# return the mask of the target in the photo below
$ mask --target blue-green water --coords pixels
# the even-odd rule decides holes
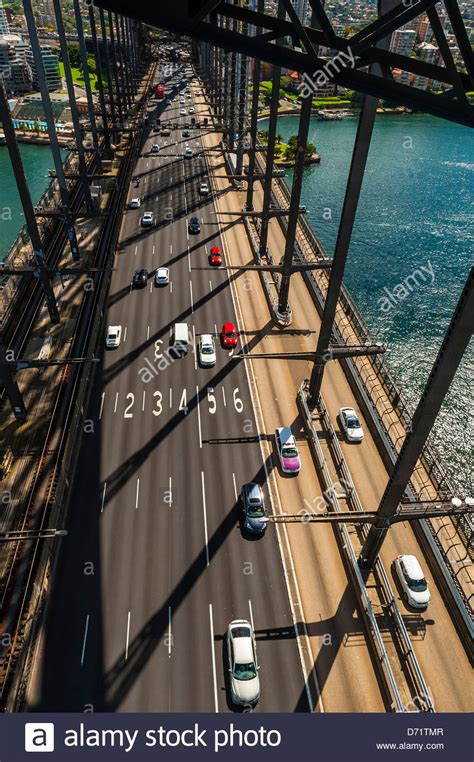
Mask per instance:
[[[356,300],[371,330],[390,349],[389,360],[408,398],[415,403],[422,389],[473,260],[474,224],[474,131],[430,117],[419,116],[401,117],[380,116],[377,120],[368,159],[346,272],[345,282]],[[338,122],[312,122],[308,139],[316,145],[322,163],[306,168],[302,198],[313,226],[331,255],[334,249],[357,124],[355,117]],[[474,353],[472,344],[462,363],[439,418],[434,440],[461,488],[466,490],[472,468],[472,413]],[[298,117],[282,117],[278,124],[278,131],[285,139],[298,131]]]
[[[11,166],[8,150],[6,146],[0,146],[0,262],[4,259],[24,222],[24,217]],[[26,176],[28,181],[33,203],[37,203],[42,194],[50,182],[47,171],[54,166],[51,152],[49,146],[39,146],[27,144],[21,144],[20,149]]]

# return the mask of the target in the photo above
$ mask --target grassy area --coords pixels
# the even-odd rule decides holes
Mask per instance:
[[[85,82],[83,74],[80,69],[75,67],[71,67],[71,71],[74,83],[81,87],[85,87]],[[90,82],[92,90],[97,91],[97,86],[98,78],[96,73],[92,73],[90,76]],[[59,61],[59,70],[62,77],[64,78],[64,66],[63,62]],[[106,84],[105,78],[103,76],[103,83]]]

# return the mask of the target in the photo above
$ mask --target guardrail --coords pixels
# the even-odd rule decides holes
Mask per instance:
[[[360,600],[367,624],[372,634],[379,664],[392,698],[392,707],[399,712],[408,711],[407,705],[403,702],[390,661],[361,571],[358,565],[356,553],[346,524],[339,524],[337,528],[342,538],[342,547],[350,564],[351,573],[360,595]],[[435,710],[430,693],[411,645],[410,639],[400,612],[387,575],[380,558],[378,556],[374,568],[382,583],[385,597],[388,602],[387,610],[397,630],[404,653],[405,662],[410,668],[415,684],[415,697],[423,697],[423,710],[431,712]],[[325,492],[335,511],[340,514],[341,509],[332,478],[313,422],[312,415],[307,404],[307,389],[304,381],[299,390],[297,399],[317,468],[323,476]],[[364,511],[322,398],[321,396],[318,406],[330,436],[331,444],[335,450],[339,466],[344,474],[345,485],[350,495],[350,499],[356,511]],[[364,523],[362,532],[367,533],[369,527]]]

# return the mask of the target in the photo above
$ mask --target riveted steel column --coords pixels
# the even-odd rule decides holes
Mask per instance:
[[[119,15],[114,13],[117,44],[117,55],[120,77],[122,85],[123,101],[125,106],[125,110],[128,115],[131,107],[130,96],[127,79],[124,61],[124,54],[120,20]]]
[[[112,13],[108,10],[107,15],[109,29],[110,43],[110,55],[112,66],[113,75],[115,82],[115,90],[118,115],[120,123],[123,124],[125,113],[125,108],[121,84],[118,71],[117,54],[115,39],[114,25]]]
[[[23,0],[24,8],[33,55],[38,77],[43,107],[45,115],[52,154],[61,197],[63,215],[67,230],[67,235],[73,259],[78,260],[80,256],[75,229],[70,216],[71,207],[70,196],[64,173],[62,158],[55,126],[55,122],[44,69],[37,31],[35,23],[31,0]]]
[[[121,58],[128,102],[128,107],[130,111],[134,102],[132,84],[132,78],[130,70],[130,65],[126,35],[124,17],[120,15],[119,20],[119,26],[121,42],[120,49],[122,58]]]
[[[237,55],[233,50],[228,59],[228,65],[230,65],[230,94],[229,117],[229,135],[228,146],[232,151],[235,146],[236,125],[237,103],[236,105],[237,93]],[[235,32],[237,28],[237,21],[234,19],[230,19],[230,29]]]
[[[79,4],[79,0],[74,0],[73,4],[76,24],[79,42],[80,54],[84,79],[88,109],[88,115],[91,129],[94,148],[97,159],[99,170],[101,165],[100,148],[96,121],[95,116],[95,107],[92,94],[92,90],[90,82],[90,73],[85,42],[82,19],[81,9]]]
[[[336,312],[340,292],[361,190],[376,114],[378,99],[372,96],[365,96],[360,115],[340,222],[321,324],[309,386],[308,405],[316,405],[320,393]],[[379,0],[378,7],[379,17],[396,5],[397,0]],[[379,42],[377,46],[387,49],[390,42],[390,37]],[[381,73],[378,64],[372,66],[371,71]]]
[[[59,39],[61,55],[63,61],[65,78],[67,87],[69,103],[75,136],[78,159],[78,166],[80,178],[83,188],[87,212],[91,214],[95,211],[91,196],[84,149],[83,144],[83,138],[77,106],[74,85],[69,58],[67,42],[61,8],[60,4],[60,0],[53,0],[55,16]]]
[[[283,317],[288,313],[288,302],[291,274],[300,204],[307,144],[312,104],[312,95],[302,99],[299,123],[299,127],[293,179],[290,202],[289,214],[284,253],[282,276],[279,295],[278,313]]]
[[[259,94],[261,70],[261,63],[260,59],[253,59],[253,76],[252,81],[253,89],[252,93],[251,114],[250,137],[249,164],[246,201],[246,208],[249,212],[253,210],[253,203],[254,181],[253,176],[255,172],[258,122]],[[257,9],[259,13],[263,13],[264,9],[264,0],[258,0],[258,5]],[[255,35],[261,34],[261,28],[255,26]]]
[[[238,133],[237,144],[236,173],[241,175],[243,164],[244,144],[249,141],[245,141],[246,135],[246,111],[247,101],[248,79],[248,72],[249,64],[248,57],[240,53],[240,69],[238,95],[238,110],[237,133]],[[244,20],[241,24],[241,32],[245,37],[248,33],[248,24]]]
[[[224,89],[224,118],[225,122],[224,129],[224,136],[226,144],[229,144],[229,137],[231,130],[231,55],[229,51],[224,51],[223,63],[224,77],[223,85]],[[230,19],[224,17],[224,24],[227,29],[231,29],[231,24]]]
[[[116,125],[117,118],[115,106],[115,99],[114,95],[110,62],[109,47],[106,28],[104,12],[102,8],[99,8],[99,15],[101,30],[101,36],[102,48],[104,52],[105,67],[107,83],[108,99],[110,106],[113,126]]]
[[[96,62],[97,79],[100,105],[101,109],[104,134],[104,144],[107,155],[110,155],[111,149],[108,114],[106,106],[103,82],[103,74],[101,58],[98,42],[94,9],[92,3],[89,7],[89,18]]]
[[[416,464],[423,452],[424,448],[453,379],[473,334],[474,318],[474,266],[470,272],[453,315],[412,420],[411,429],[407,435],[401,449],[378,508],[378,519],[376,524],[371,526],[360,555],[359,565],[366,570],[372,567],[379,553],[390,526],[390,520],[395,514],[406,490]]]
[[[53,323],[58,323],[60,318],[56,300],[49,277],[45,270],[45,258],[41,239],[27,182],[8,103],[7,97],[2,78],[0,76],[0,119],[5,137],[13,171],[18,191],[24,214],[26,225],[30,238],[35,259],[38,265],[37,275],[41,283],[50,318]]]

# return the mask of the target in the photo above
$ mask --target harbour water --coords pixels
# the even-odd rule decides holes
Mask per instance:
[[[24,217],[14,178],[7,147],[1,145],[0,150],[0,261],[4,260],[10,247],[24,223]],[[50,182],[48,171],[54,167],[50,147],[30,144],[20,144],[20,149],[26,176],[28,181],[33,203],[37,203],[42,194]]]
[[[388,359],[410,401],[416,405],[473,260],[474,240],[474,134],[467,128],[425,116],[379,116],[374,130],[346,272],[345,281],[376,338],[389,348]],[[357,123],[355,117],[335,122],[313,121],[308,136],[321,156],[321,163],[306,168],[302,196],[311,222],[330,255],[334,250]],[[474,350],[472,344],[462,363],[439,418],[433,440],[462,492],[472,494],[472,449],[474,372]],[[284,139],[298,132],[298,117],[279,118],[278,131]],[[263,130],[268,122],[260,122]],[[286,177],[291,182],[291,170]]]

